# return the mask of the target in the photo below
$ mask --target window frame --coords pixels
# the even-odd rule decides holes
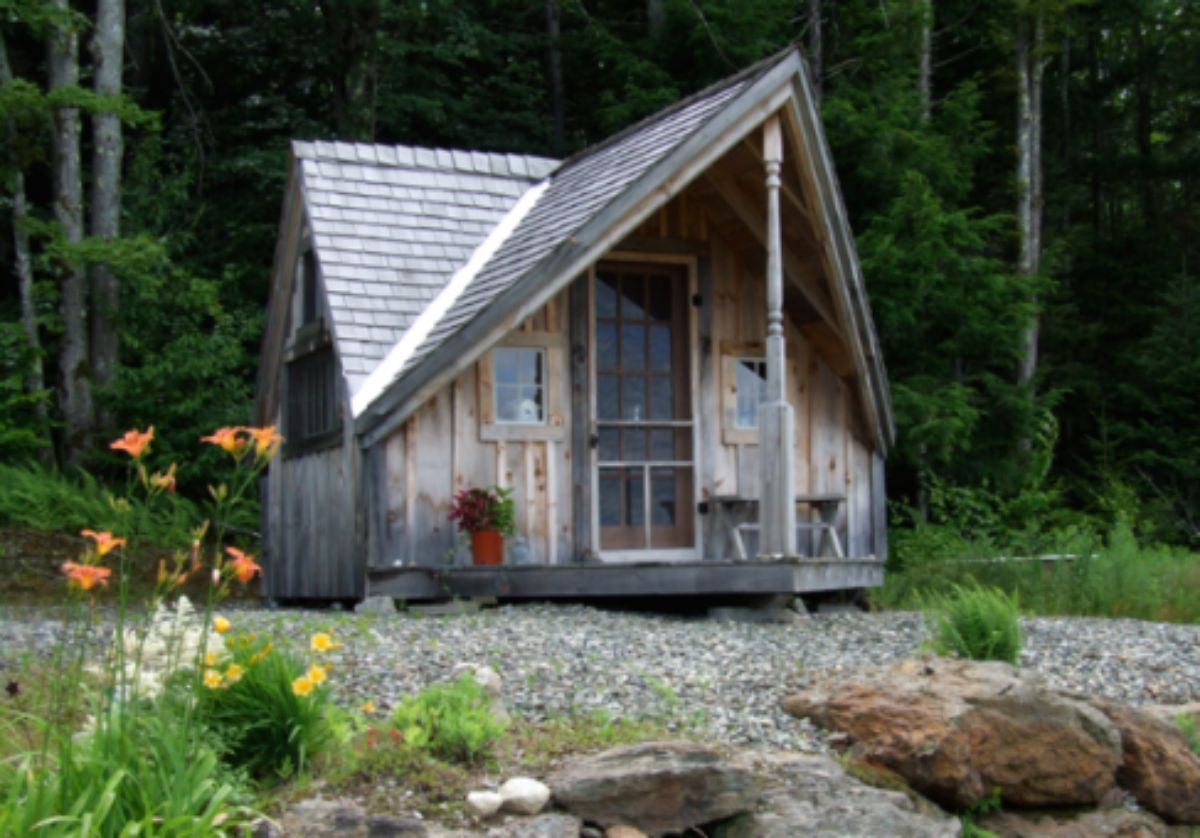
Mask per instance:
[[[548,395],[549,373],[546,348],[539,346],[497,346],[492,350],[493,368],[493,378],[492,382],[493,402],[492,407],[495,424],[508,426],[539,427],[546,425],[548,417]],[[500,352],[523,353],[533,353],[537,359],[541,374],[541,381],[530,384],[521,381],[519,372],[515,385],[502,384],[495,376],[499,368],[497,356]],[[500,394],[502,389],[507,389],[511,385],[519,392],[526,387],[536,387],[540,397],[538,404],[540,416],[535,420],[527,420],[522,418],[506,419],[501,417],[500,404]]]
[[[759,426],[747,427],[738,423],[738,403],[737,368],[741,361],[765,362],[765,347],[763,343],[751,342],[722,342],[720,356],[721,427],[723,443],[727,445],[754,445],[759,443]]]
[[[481,356],[476,365],[479,439],[486,442],[514,440],[550,440],[561,441],[565,439],[566,418],[569,414],[570,406],[566,401],[567,335],[558,332],[518,331],[506,336]],[[543,422],[537,423],[498,420],[497,413],[495,370],[495,350],[506,348],[541,350],[543,366]]]

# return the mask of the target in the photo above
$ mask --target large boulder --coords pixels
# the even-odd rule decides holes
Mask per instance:
[[[954,838],[962,833],[960,822],[915,795],[868,785],[851,776],[836,762],[826,757],[790,754],[778,756],[765,771],[769,779],[756,811],[708,829],[706,833],[715,838],[794,838],[799,835],[817,838],[838,838],[849,835],[870,836],[894,836],[898,838]]]
[[[1141,805],[1173,823],[1200,825],[1200,758],[1192,752],[1186,739],[1177,726],[1138,709],[1110,702],[1096,701],[1094,705],[1112,721],[1120,733],[1123,751],[1122,762],[1117,774],[1118,784],[1133,795]]]
[[[784,700],[784,709],[792,715],[810,718],[821,727],[846,733],[859,756],[897,772],[911,786],[942,805],[964,810],[990,797],[997,788],[1004,805],[1019,807],[1097,804],[1114,786],[1117,767],[1121,764],[1121,742],[1117,729],[1106,715],[1082,700],[1053,691],[1036,676],[1003,663],[927,658],[907,661],[831,681]]]
[[[758,783],[752,771],[733,763],[716,751],[689,742],[651,742],[611,749],[595,755],[576,759],[563,767],[549,781],[556,804],[585,820],[605,826],[632,825],[651,835],[677,832],[753,809],[758,795]]]
[[[1161,820],[1146,812],[1115,808],[1087,812],[1075,815],[998,812],[982,816],[977,819],[977,825],[1001,838],[1167,838],[1173,833]]]

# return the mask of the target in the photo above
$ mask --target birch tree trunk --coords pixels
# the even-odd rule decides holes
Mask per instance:
[[[1018,201],[1017,213],[1020,235],[1018,273],[1025,277],[1035,277],[1040,271],[1043,193],[1042,184],[1042,106],[1044,29],[1042,13],[1038,12],[1033,20],[1031,33],[1029,20],[1024,17],[1019,18],[1015,50],[1018,81],[1017,143],[1018,147],[1017,181]],[[1029,385],[1037,371],[1040,315],[1034,312],[1024,330],[1017,379],[1020,385]]]
[[[822,0],[808,0],[808,52],[811,71],[811,83],[817,106],[820,107],[823,100],[823,65]]]
[[[40,339],[33,296],[34,292],[32,263],[28,233],[24,229],[24,221],[28,214],[28,208],[24,175],[16,155],[17,132],[11,122],[5,121],[4,132],[10,158],[11,173],[8,186],[12,202],[12,211],[14,269],[17,279],[21,322],[27,346],[30,351],[29,369],[25,381],[25,391],[31,395],[40,394],[45,388]],[[0,33],[0,84],[6,85],[12,82],[13,78],[7,54],[6,42]],[[45,401],[39,400],[35,406],[35,415],[41,432],[48,428],[48,415]]]
[[[560,9],[558,0],[546,0],[547,67],[550,85],[552,120],[552,147],[554,155],[559,156],[563,154],[565,142],[565,108],[560,39]]]
[[[113,241],[119,234],[123,141],[121,120],[115,113],[96,113],[93,117],[93,181],[91,199],[91,236],[106,241]],[[102,388],[112,383],[119,352],[119,337],[117,322],[120,292],[119,281],[108,265],[97,265],[92,269],[90,318],[92,384]],[[117,97],[122,91],[125,9],[125,0],[99,0],[91,49],[94,60],[94,91],[98,96]],[[97,407],[96,424],[101,430],[111,430],[112,418],[107,411]]]
[[[87,292],[85,271],[77,264],[62,265],[60,285],[63,334],[59,350],[59,405],[64,425],[63,453],[65,462],[78,465],[89,445],[93,419],[87,327]],[[53,139],[52,156],[54,212],[68,244],[79,244],[83,237],[82,181],[80,151],[80,117],[77,107],[58,107],[52,114]],[[68,24],[52,26],[48,46],[48,71],[50,91],[79,84],[78,33]],[[66,18],[70,11],[68,0],[51,0],[53,6]]]

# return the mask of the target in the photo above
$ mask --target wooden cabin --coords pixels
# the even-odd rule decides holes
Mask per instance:
[[[798,52],[790,49],[671,107],[564,161],[472,151],[320,142],[294,142],[277,249],[259,382],[256,422],[279,424],[287,443],[263,482],[265,590],[275,600],[355,600],[374,593],[417,601],[457,595],[519,598],[802,593],[881,585],[886,548],[884,458],[894,433],[886,378],[851,234],[821,124]],[[500,567],[476,567],[447,517],[456,490],[494,485],[512,488],[518,527]]]

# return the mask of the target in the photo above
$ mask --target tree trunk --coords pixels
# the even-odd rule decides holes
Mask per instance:
[[[59,267],[63,329],[59,352],[59,405],[62,416],[64,437],[62,443],[64,461],[70,464],[78,464],[89,447],[93,418],[86,314],[87,294],[85,271],[77,264],[65,264]],[[83,217],[80,148],[80,117],[77,107],[59,107],[52,113],[53,131],[52,155],[54,212],[68,244],[79,244],[83,237]],[[53,90],[79,84],[78,33],[64,24],[51,29],[48,46],[49,88]],[[69,0],[52,0],[53,5],[65,17],[69,12]]]
[[[1042,197],[1041,128],[1044,31],[1042,17],[1039,13],[1034,20],[1032,37],[1029,21],[1023,17],[1019,20],[1016,42],[1016,59],[1018,82],[1017,144],[1018,148],[1017,182],[1018,200],[1017,214],[1020,233],[1019,274],[1025,277],[1034,277],[1040,272]],[[1017,380],[1020,385],[1029,385],[1037,371],[1040,318],[1035,311],[1024,330]]]
[[[823,101],[823,67],[822,16],[822,0],[808,0],[808,54],[811,73],[811,83],[817,106]]]
[[[565,143],[565,108],[562,69],[560,33],[560,9],[558,0],[546,0],[547,64],[550,86],[552,118],[552,149],[554,155],[559,156],[563,154]]]
[[[932,96],[931,92],[932,74],[932,32],[934,17],[933,0],[920,0],[921,21],[920,26],[920,51],[918,73],[918,83],[922,123],[930,122]]]
[[[14,268],[17,279],[21,322],[27,345],[30,351],[29,369],[25,381],[25,390],[31,395],[41,394],[45,387],[41,345],[33,296],[34,292],[32,263],[28,233],[23,229],[28,210],[24,176],[20,163],[16,158],[16,132],[12,122],[6,122],[4,129],[10,157],[11,175],[8,184],[12,202],[12,212]],[[13,81],[5,40],[0,32],[0,85],[7,85]],[[44,433],[49,428],[47,407],[43,399],[35,403],[35,414],[39,427],[39,433]],[[49,453],[49,449],[39,452],[39,457],[46,463]]]
[[[91,235],[99,240],[112,241],[119,235],[123,141],[121,120],[115,113],[96,113],[93,117],[93,184],[91,198]],[[104,387],[112,383],[119,352],[119,335],[117,325],[120,292],[118,280],[108,265],[97,265],[93,268],[90,288],[92,305],[90,314],[92,381],[96,387]],[[99,0],[95,28],[91,47],[94,60],[94,91],[98,96],[115,97],[122,93],[123,58],[125,23],[125,0]],[[100,430],[111,431],[113,419],[109,412],[97,407],[96,424]]]
[[[381,9],[379,0],[322,0],[319,4],[332,45],[333,54],[332,103],[339,137],[348,140],[371,141],[375,133],[376,44],[379,30]]]
[[[647,36],[652,43],[657,43],[664,33],[665,23],[665,13],[664,0],[646,0]]]

